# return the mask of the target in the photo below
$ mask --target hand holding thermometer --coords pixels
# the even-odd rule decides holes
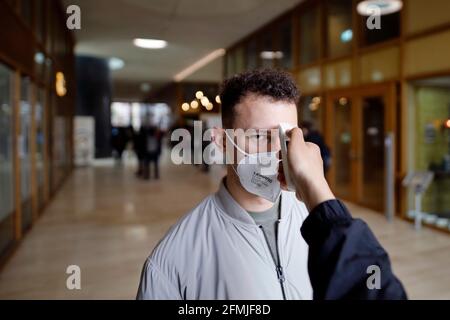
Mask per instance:
[[[282,162],[284,174],[288,190],[294,192],[296,191],[296,189],[290,174],[287,151],[289,140],[290,140],[288,136],[287,137],[287,132],[294,128],[295,127],[287,123],[280,123],[279,128],[279,138],[280,138]]]

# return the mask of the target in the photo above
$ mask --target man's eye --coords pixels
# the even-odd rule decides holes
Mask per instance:
[[[265,135],[259,134],[261,135],[257,135],[257,137],[259,140],[263,139],[267,139],[267,135]]]

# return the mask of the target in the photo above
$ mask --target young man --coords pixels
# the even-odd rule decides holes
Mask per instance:
[[[221,184],[217,193],[208,197],[172,227],[156,247],[144,265],[137,297],[143,299],[312,299],[312,290],[307,268],[308,247],[300,233],[300,229],[308,214],[305,204],[297,200],[295,193],[282,191],[278,179],[278,164],[274,172],[264,173],[258,165],[261,159],[274,161],[279,150],[278,135],[272,136],[268,130],[277,129],[281,122],[297,127],[297,104],[299,96],[298,90],[290,75],[277,71],[265,70],[243,73],[224,82],[221,95],[223,128],[217,130],[214,139],[232,163],[227,164],[227,175]],[[223,129],[236,129],[249,130],[250,134],[242,135],[230,134]]]

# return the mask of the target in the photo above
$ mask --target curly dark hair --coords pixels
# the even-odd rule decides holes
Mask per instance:
[[[235,107],[247,94],[251,93],[272,98],[275,101],[285,101],[291,103],[297,104],[300,96],[299,91],[291,75],[283,71],[272,69],[264,69],[258,70],[248,71],[234,76],[224,81],[221,87],[221,92],[220,96],[222,104],[222,122],[224,128],[232,128],[235,116]]]

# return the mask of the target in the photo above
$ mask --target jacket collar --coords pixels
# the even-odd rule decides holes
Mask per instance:
[[[221,207],[222,211],[232,218],[237,220],[243,223],[251,225],[256,226],[256,224],[252,217],[248,214],[246,210],[240,206],[238,202],[234,199],[227,189],[225,185],[226,176],[222,181],[220,185],[219,189],[215,195],[217,201]],[[282,221],[290,214],[292,205],[291,197],[286,191],[282,191],[281,195],[281,211],[280,215]]]

